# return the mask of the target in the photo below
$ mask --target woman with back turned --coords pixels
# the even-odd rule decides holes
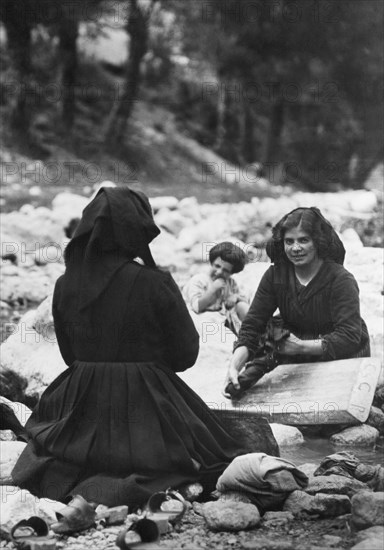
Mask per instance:
[[[148,245],[160,232],[153,220],[150,204],[144,194],[125,188],[103,188],[86,208],[66,251],[66,271],[56,284],[53,302],[53,314],[57,338],[61,353],[68,367],[45,391],[26,426],[30,440],[12,472],[15,483],[36,495],[66,502],[75,496],[107,506],[128,505],[131,510],[143,505],[152,493],[198,481],[213,489],[218,477],[234,457],[240,453],[238,444],[233,440],[201,399],[175,374],[193,366],[198,355],[199,339],[180,292],[171,276],[156,267]]]

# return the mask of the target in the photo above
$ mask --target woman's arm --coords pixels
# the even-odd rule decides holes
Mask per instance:
[[[226,387],[228,383],[232,383],[236,390],[240,388],[238,381],[238,374],[242,369],[248,359],[249,355],[249,350],[245,346],[241,346],[236,348],[231,358],[228,370],[225,386]]]
[[[272,266],[264,273],[249,310],[241,326],[237,343],[235,345],[235,349],[241,346],[245,346],[251,354],[257,351],[259,344],[259,338],[264,332],[266,328],[266,324],[278,307],[276,294],[274,289],[273,280],[274,267]]]
[[[279,345],[278,351],[283,354],[288,356],[299,355],[307,355],[318,356],[321,361],[329,361],[353,356],[358,350],[361,344],[362,323],[361,322],[359,302],[359,292],[357,284],[353,276],[343,268],[333,281],[329,298],[329,304],[324,304],[324,307],[330,308],[332,318],[328,321],[333,324],[334,328],[332,332],[323,335],[317,339],[307,340],[301,340],[292,334]]]
[[[352,274],[343,269],[334,280],[331,291],[330,298],[330,302],[332,321],[334,327],[333,331],[322,336],[323,344],[323,360],[327,361],[350,357],[354,355],[359,349],[361,344],[362,330],[362,320],[360,314],[360,308],[359,291],[357,283]]]
[[[235,345],[234,351],[230,361],[227,376],[227,383],[231,381],[237,390],[239,388],[238,379],[238,375],[251,355],[257,351],[259,344],[259,339],[265,330],[267,322],[273,314],[277,307],[277,302],[273,285],[273,267],[271,266],[263,276],[249,310],[241,326],[238,340]]]

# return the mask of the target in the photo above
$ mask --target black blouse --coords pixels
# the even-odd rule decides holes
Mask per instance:
[[[263,276],[247,316],[242,325],[236,347],[246,346],[251,353],[256,351],[259,339],[265,330],[267,322],[278,308],[286,327],[300,339],[322,339],[323,353],[317,360],[328,361],[356,356],[361,349],[369,345],[369,337],[366,325],[360,314],[359,291],[355,278],[343,266],[331,261],[325,261],[316,275],[306,286],[301,285],[298,291],[293,265],[271,265]]]

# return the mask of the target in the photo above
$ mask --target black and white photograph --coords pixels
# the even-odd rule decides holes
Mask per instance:
[[[382,0],[0,0],[0,203],[1,207],[0,316],[0,550],[384,550],[384,95],[384,5]]]

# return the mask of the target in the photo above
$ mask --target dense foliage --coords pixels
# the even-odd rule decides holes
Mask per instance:
[[[381,0],[252,0],[121,0],[117,1],[45,0],[1,0],[1,17],[8,38],[1,45],[2,77],[1,99],[2,111],[13,142],[32,148],[39,148],[39,132],[51,132],[52,139],[63,139],[72,146],[78,146],[73,130],[80,113],[89,112],[99,125],[98,143],[111,152],[122,150],[130,137],[126,124],[138,99],[170,109],[187,134],[233,163],[254,168],[274,182],[297,184],[314,189],[331,188],[339,183],[357,188],[383,154],[382,128],[383,114],[382,88],[383,6]],[[89,41],[112,29],[123,29],[129,37],[126,60],[123,64],[101,63],[79,54],[79,36],[85,32]]]

